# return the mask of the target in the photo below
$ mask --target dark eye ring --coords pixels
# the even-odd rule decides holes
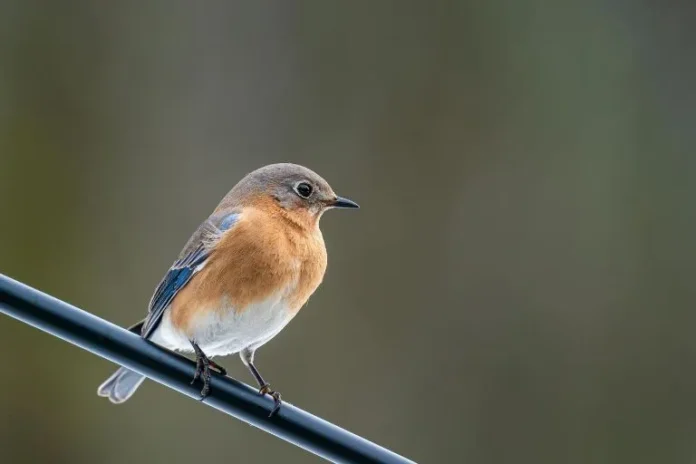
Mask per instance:
[[[312,194],[313,190],[312,186],[306,182],[302,182],[297,185],[295,189],[299,196],[304,197],[302,198],[307,198]]]

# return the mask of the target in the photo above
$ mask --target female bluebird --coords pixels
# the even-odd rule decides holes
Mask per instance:
[[[212,361],[211,357],[238,353],[259,385],[261,394],[271,394],[276,402],[276,411],[280,404],[280,395],[272,390],[254,365],[254,352],[280,332],[306,302],[322,281],[327,263],[327,255],[319,223],[322,213],[331,208],[359,208],[353,201],[337,196],[327,182],[313,171],[295,164],[281,163],[263,167],[247,175],[224,197],[212,214],[195,232],[154,292],[146,318],[129,329],[166,348],[183,352],[195,353],[197,368],[192,384],[200,377],[203,382],[202,397],[208,396],[212,367],[225,375],[225,370]],[[117,404],[126,401],[145,379],[142,375],[121,367],[99,387],[98,394]]]

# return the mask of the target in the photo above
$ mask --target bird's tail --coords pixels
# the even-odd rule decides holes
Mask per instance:
[[[124,402],[129,399],[145,379],[145,376],[125,368],[121,367],[103,383],[99,387],[97,392],[99,396],[106,397],[114,404],[119,404]]]
[[[114,404],[119,404],[124,402],[129,399],[146,378],[142,375],[128,369],[121,367],[104,382],[99,387],[97,392],[99,396],[106,397]],[[127,330],[140,335],[144,321],[142,321],[132,326]]]

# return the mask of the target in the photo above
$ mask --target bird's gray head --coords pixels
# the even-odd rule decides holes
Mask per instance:
[[[262,167],[246,175],[232,190],[228,195],[228,200],[241,205],[257,206],[270,200],[277,206],[290,213],[307,215],[307,213],[318,218],[325,210],[332,208],[359,208],[357,204],[351,200],[336,195],[327,181],[310,169],[299,165],[288,163],[279,163]]]

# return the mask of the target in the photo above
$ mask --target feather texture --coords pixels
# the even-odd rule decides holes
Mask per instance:
[[[231,213],[213,217],[202,224],[194,236],[196,241],[190,241],[182,252],[182,256],[173,264],[157,287],[149,304],[149,311],[144,323],[141,334],[144,338],[149,338],[160,323],[163,314],[177,295],[191,280],[193,276],[203,268],[215,244],[225,231],[233,227],[240,217],[240,213]]]

